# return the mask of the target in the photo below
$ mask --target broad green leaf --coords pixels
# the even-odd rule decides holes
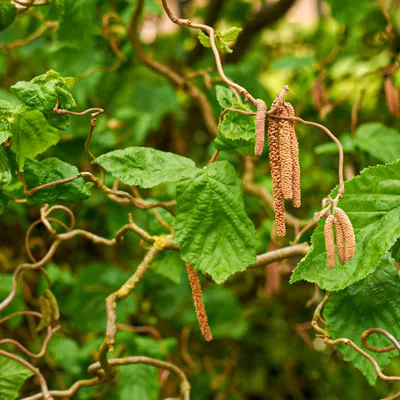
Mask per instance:
[[[176,347],[178,342],[176,338],[165,338],[158,340],[148,337],[143,336],[135,335],[133,339],[134,347],[135,354],[138,354],[159,359],[164,360],[173,352]]]
[[[47,158],[40,161],[27,161],[25,165],[23,175],[29,189],[31,189],[50,182],[75,176],[79,173],[77,168],[56,158]],[[47,203],[51,204],[61,202],[68,203],[72,203],[87,199],[90,195],[90,190],[82,177],[73,181],[53,186],[35,193],[27,199],[28,204],[42,204]]]
[[[247,266],[255,262],[258,243],[254,226],[245,213],[240,182],[236,175],[234,168],[227,161],[221,161],[195,172],[192,177],[180,180],[177,187],[177,199],[178,203],[175,230],[175,242],[181,246],[181,255],[183,259],[191,264],[197,269],[212,276],[217,283],[222,283],[230,276],[237,272],[246,270]]]
[[[216,94],[217,100],[220,106],[223,108],[233,107],[233,105],[237,103],[237,100],[233,92],[230,88],[224,86],[218,85],[216,87]]]
[[[218,150],[229,151],[239,151],[247,155],[254,154],[255,136],[255,116],[248,116],[233,112],[229,112],[224,115],[223,119],[219,121],[217,133],[217,136],[214,141],[214,145]],[[249,109],[245,106],[237,103],[233,103],[233,108],[249,111]]]
[[[0,119],[0,145],[4,143],[8,140],[8,138],[12,136],[10,129],[10,124],[8,120],[4,119]]]
[[[400,158],[400,133],[397,131],[380,123],[367,123],[360,125],[357,129],[355,141],[358,147],[370,154],[377,159],[385,163],[394,161]]]
[[[0,116],[11,116],[14,110],[14,106],[9,102],[5,100],[1,100],[0,98]]]
[[[339,137],[339,139],[343,148],[344,153],[348,153],[352,154],[356,152],[356,144],[354,138],[349,134],[344,134]],[[338,148],[335,142],[329,142],[327,143],[321,144],[315,147],[314,152],[319,155],[322,154],[337,154],[338,152]]]
[[[16,154],[18,163],[20,168],[23,168],[26,159],[33,159],[38,155],[42,153],[59,141],[59,132],[47,122],[45,118],[41,112],[37,110],[32,110],[30,111],[23,111],[16,114],[12,122],[11,130],[13,135],[12,149]]]
[[[360,175],[345,183],[345,192],[344,197],[338,204],[347,214],[351,220],[356,234],[357,247],[354,258],[342,266],[336,261],[336,267],[332,270],[328,268],[325,249],[324,232],[325,219],[321,219],[312,237],[312,246],[306,257],[302,260],[292,274],[291,283],[303,280],[316,283],[322,288],[330,291],[341,290],[354,283],[364,278],[374,271],[384,255],[392,246],[400,235],[400,160],[393,163],[367,168]],[[336,188],[331,196],[335,196],[337,192]]]
[[[21,81],[11,87],[12,93],[23,103],[31,108],[35,108],[43,112],[52,110],[56,104],[57,98],[57,94],[55,90],[55,81],[48,81],[43,85],[39,85],[35,83]]]
[[[72,327],[82,332],[103,332],[106,324],[105,304],[105,300],[108,295],[117,290],[131,277],[132,271],[121,271],[117,266],[108,264],[92,264],[83,266],[74,278],[75,282],[72,292],[68,296],[64,295],[65,301],[59,303],[61,314],[65,313],[72,316]],[[132,295],[117,304],[117,319],[119,323],[124,323],[129,315],[135,314],[137,310],[137,304],[136,300]]]
[[[237,27],[233,27],[229,29],[221,35],[222,39],[226,42],[232,42],[236,40],[239,34],[242,30],[242,28]]]
[[[151,366],[140,364],[136,364],[132,365],[124,366],[119,369],[118,376],[118,400],[131,400],[135,399],[146,400],[158,400],[160,392],[159,382],[157,369]]]
[[[199,30],[198,31],[198,39],[203,46],[207,48],[210,48],[211,46],[210,39],[203,31]]]
[[[77,342],[70,338],[57,336],[53,337],[49,344],[48,349],[49,353],[53,358],[57,367],[73,375],[79,375],[82,371],[82,367],[80,363],[81,354],[79,346]]]
[[[11,26],[15,19],[17,14],[17,10],[14,4],[12,4],[10,0],[0,0],[0,32],[6,29],[10,26]]]
[[[95,159],[93,162],[101,166],[122,182],[128,185],[135,185],[146,188],[152,187],[164,182],[175,182],[185,177],[192,176],[195,165],[193,161],[187,158],[171,153],[159,151],[151,148],[139,147],[130,147],[123,150],[118,150],[107,153]]]
[[[8,170],[10,166],[9,167],[9,162],[6,151],[3,147],[0,147],[0,172],[2,173]],[[1,186],[1,181],[0,184]]]
[[[4,357],[0,355],[0,398],[3,400],[13,400],[19,398],[19,391],[26,379],[27,379],[34,374],[24,366],[17,362]]]
[[[352,285],[342,291],[332,293],[330,298],[325,307],[323,314],[325,320],[329,325],[328,331],[333,339],[342,338],[349,338],[377,360],[381,368],[387,365],[397,355],[397,351],[382,353],[373,353],[363,348],[360,341],[361,333],[370,328],[381,328],[386,330],[396,337],[400,337],[400,308],[397,300],[400,289],[400,282],[398,274],[394,266],[394,260],[389,257],[385,256],[375,271],[363,280]],[[374,386],[377,376],[376,371],[370,362],[349,346],[340,345],[336,347],[343,353],[345,361],[350,361],[366,376],[370,384]],[[367,340],[371,345],[379,347],[391,345],[392,343],[381,335],[373,335]]]
[[[94,31],[95,24],[92,23],[94,15],[93,10],[96,6],[97,0],[82,0],[78,1],[74,0],[64,0],[64,10],[56,35],[57,40],[56,47],[58,49],[66,47],[69,48],[78,49],[82,48],[89,43]]]
[[[328,0],[328,4],[330,5],[332,16],[339,22],[346,25],[348,24],[352,24],[352,26],[360,21],[369,11],[372,3],[368,0],[359,0],[356,2],[345,0]]]
[[[163,252],[153,263],[151,268],[155,273],[168,279],[176,284],[180,284],[182,276],[182,273],[185,267],[185,265],[180,256],[178,252],[169,251],[171,252]]]

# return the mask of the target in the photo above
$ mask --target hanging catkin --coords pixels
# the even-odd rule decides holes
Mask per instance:
[[[336,234],[336,240],[339,259],[341,265],[345,264],[346,260],[346,248],[344,231],[342,225],[335,217],[334,222]]]
[[[269,152],[270,164],[273,188],[274,207],[276,227],[278,236],[285,236],[286,231],[285,220],[285,207],[282,193],[281,180],[279,146],[279,122],[275,119],[269,117],[268,124],[268,132]],[[277,99],[271,104],[271,109],[275,107],[277,103]],[[280,114],[281,108],[275,114]]]
[[[256,102],[257,111],[256,116],[256,132],[255,149],[254,151],[256,156],[260,156],[263,152],[265,139],[265,125],[267,112],[267,108],[265,103],[262,99],[257,99]]]
[[[206,341],[212,341],[212,336],[211,331],[208,323],[208,319],[204,304],[201,288],[200,282],[197,275],[197,271],[188,263],[186,263],[186,268],[188,273],[188,277],[191,287],[193,300],[197,317],[200,327],[202,333]]]
[[[335,266],[335,251],[334,234],[333,229],[334,221],[334,217],[330,214],[326,219],[324,230],[325,245],[327,257],[328,264],[329,268],[333,269]]]
[[[292,121],[288,121],[290,126],[290,144],[291,148],[292,168],[292,203],[295,208],[299,208],[301,205],[301,186],[300,182],[301,178],[301,174],[299,158],[299,147],[295,129],[295,120],[290,120]],[[293,107],[289,102],[285,102],[285,106],[287,110],[289,117],[295,117],[295,111]]]
[[[336,207],[334,211],[334,215],[335,219],[339,222],[342,227],[344,235],[345,240],[346,252],[346,259],[351,260],[354,256],[355,252],[356,244],[355,236],[352,224],[349,218],[345,212],[340,208]]]
[[[292,188],[293,168],[292,162],[291,143],[291,128],[289,120],[280,119],[279,122],[279,150],[280,162],[281,180],[282,192],[284,199],[288,200],[293,198],[293,194]],[[280,115],[286,117],[289,115],[285,106]]]

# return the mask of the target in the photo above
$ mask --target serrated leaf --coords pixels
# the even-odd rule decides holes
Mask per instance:
[[[184,271],[185,265],[180,256],[178,252],[169,251],[171,252],[163,252],[153,263],[151,268],[155,273],[168,279],[177,285],[181,283],[182,272]]]
[[[10,26],[11,26],[15,19],[17,14],[17,9],[14,4],[12,4],[10,0],[0,0],[0,32],[6,29]]]
[[[234,26],[236,27],[232,27],[222,34],[222,39],[226,42],[232,42],[236,40],[239,34],[242,30],[243,29],[238,27]]]
[[[42,153],[59,141],[59,134],[58,130],[51,126],[40,111],[36,110],[32,110],[30,111],[23,111],[16,114],[11,124],[11,131],[13,135],[12,150],[17,154],[17,161],[20,168],[23,168],[26,159],[33,159],[38,155]]]
[[[233,92],[230,88],[224,87],[226,86],[217,85],[216,88],[216,97],[219,104],[224,109],[229,107],[233,107],[233,105],[237,103],[237,100]]]
[[[375,271],[363,280],[354,284],[342,291],[332,293],[330,298],[325,307],[323,314],[325,320],[329,325],[328,331],[332,339],[343,338],[349,338],[377,360],[381,368],[389,364],[393,358],[398,355],[396,351],[381,353],[372,353],[361,346],[360,337],[363,332],[370,328],[381,328],[386,330],[396,337],[400,337],[400,307],[397,300],[400,287],[400,282],[398,274],[394,266],[394,261],[389,256],[385,256]],[[377,376],[376,371],[369,361],[349,346],[340,345],[336,347],[342,352],[345,361],[350,361],[366,376],[369,383],[374,386]],[[371,335],[367,342],[374,346],[381,347],[393,344],[381,335]]]
[[[57,95],[55,89],[55,81],[48,81],[43,85],[39,85],[35,83],[29,82],[21,81],[11,87],[12,93],[23,103],[28,106],[32,108],[38,109],[43,112],[52,110],[56,104],[57,100]]]
[[[248,116],[228,111],[218,125],[217,136],[214,141],[214,145],[218,150],[227,151],[239,151],[244,154],[249,155],[254,154],[255,136],[255,116]],[[232,106],[237,109],[248,110],[246,106],[237,103],[233,103]]]
[[[10,124],[8,120],[4,119],[0,119],[0,145],[4,143],[8,140],[8,138],[12,136],[10,129]]]
[[[355,140],[358,147],[370,154],[374,157],[383,162],[391,162],[400,158],[400,133],[397,131],[380,123],[366,123],[361,125],[357,128]]]
[[[234,168],[227,161],[220,161],[196,172],[191,178],[183,179],[177,184],[177,210],[174,241],[182,247],[181,254],[183,259],[193,265],[197,270],[211,275],[217,283],[222,283],[230,276],[237,272],[246,270],[247,266],[255,262],[258,241],[255,230],[244,209],[240,182],[236,175]]]
[[[160,391],[157,369],[151,366],[139,364],[133,364],[135,365],[130,365],[120,368],[118,374],[118,400],[130,400],[134,399],[147,400],[158,400]]]
[[[79,173],[77,168],[56,158],[47,158],[40,161],[27,161],[25,165],[23,175],[29,189],[31,189],[50,182],[75,176]],[[74,203],[89,198],[91,193],[88,186],[82,177],[73,181],[53,186],[35,193],[27,198],[28,204],[42,204],[47,203],[51,204],[60,202],[65,203]]]
[[[325,249],[324,228],[325,219],[321,219],[312,237],[312,247],[306,256],[299,264],[292,274],[291,283],[303,280],[316,283],[322,288],[330,291],[341,290],[354,283],[364,278],[374,271],[382,258],[400,236],[400,161],[392,163],[365,169],[360,175],[345,183],[345,190],[344,198],[339,202],[339,206],[347,213],[354,227],[357,245],[354,258],[342,266],[336,261],[336,267],[332,270],[328,268]],[[330,196],[335,197],[337,190],[336,188]]]
[[[3,400],[13,400],[19,397],[19,391],[26,379],[27,379],[34,374],[31,371],[19,363],[13,360],[0,356],[0,398]]]
[[[198,30],[198,39],[203,46],[207,48],[209,48],[211,47],[210,38],[203,32],[204,31]]]
[[[139,147],[130,147],[123,150],[118,150],[107,153],[95,159],[93,162],[101,166],[122,182],[128,185],[135,185],[146,188],[152,187],[164,182],[175,182],[184,177],[192,176],[195,165],[193,161],[187,158],[171,153],[159,151],[151,148]]]

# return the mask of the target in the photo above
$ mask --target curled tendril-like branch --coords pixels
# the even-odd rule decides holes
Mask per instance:
[[[327,326],[322,316],[323,309],[329,299],[330,294],[327,291],[324,297],[320,304],[316,307],[311,324],[323,339],[325,344],[336,345],[340,344],[352,347],[354,350],[371,363],[380,379],[387,382],[394,382],[392,381],[400,382],[400,376],[388,376],[383,373],[378,363],[371,355],[366,352],[350,339],[344,338],[332,339],[327,331],[320,326],[320,323]],[[400,354],[400,344],[398,340],[394,338],[395,337],[385,330],[380,328],[369,328],[361,334],[360,341],[365,348],[373,352],[380,353],[392,351],[397,349]],[[383,347],[375,347],[367,343],[368,337],[373,334],[381,334],[391,341],[394,345]],[[400,398],[400,391],[394,395],[382,400],[394,400]]]

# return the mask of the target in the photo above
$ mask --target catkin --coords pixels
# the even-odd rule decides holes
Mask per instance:
[[[212,341],[212,334],[208,323],[208,319],[205,308],[202,294],[200,282],[197,275],[197,271],[188,263],[186,263],[186,267],[191,288],[196,313],[197,317],[200,327],[202,333],[206,341]]]
[[[278,236],[285,236],[286,231],[285,220],[285,207],[282,193],[281,180],[280,165],[279,142],[279,122],[273,118],[269,118],[268,123],[268,132],[269,152],[270,164],[273,188],[274,207],[276,227]],[[275,107],[277,103],[276,99],[272,104],[271,108]],[[279,114],[280,110],[276,113]]]
[[[265,124],[267,112],[267,108],[265,103],[262,99],[257,99],[256,102],[257,111],[256,116],[256,134],[255,149],[254,151],[256,156],[260,156],[263,152],[265,139]]]
[[[292,203],[295,208],[299,208],[301,205],[301,174],[299,156],[299,147],[295,129],[295,120],[289,121],[290,129],[290,144],[291,148],[292,168]],[[285,104],[289,117],[295,117],[295,112],[293,107],[290,103],[285,102]]]
[[[336,234],[336,238],[337,248],[339,259],[341,265],[344,265],[346,261],[346,248],[344,231],[342,225],[335,217],[334,222]]]
[[[346,250],[346,259],[351,260],[354,256],[355,252],[356,244],[355,236],[352,224],[349,218],[345,212],[340,208],[336,207],[334,211],[334,216],[341,225],[343,230],[345,240]]]
[[[334,217],[331,215],[329,215],[326,220],[324,228],[325,245],[327,257],[328,264],[329,268],[333,269],[335,266],[335,246],[333,229],[334,221]]]
[[[291,132],[290,121],[281,119],[283,120],[279,120],[279,144],[280,166],[281,178],[282,192],[284,199],[288,200],[292,199],[293,195],[292,186],[292,174],[293,170],[292,165],[291,142]],[[280,115],[285,116],[289,116],[285,107]]]

